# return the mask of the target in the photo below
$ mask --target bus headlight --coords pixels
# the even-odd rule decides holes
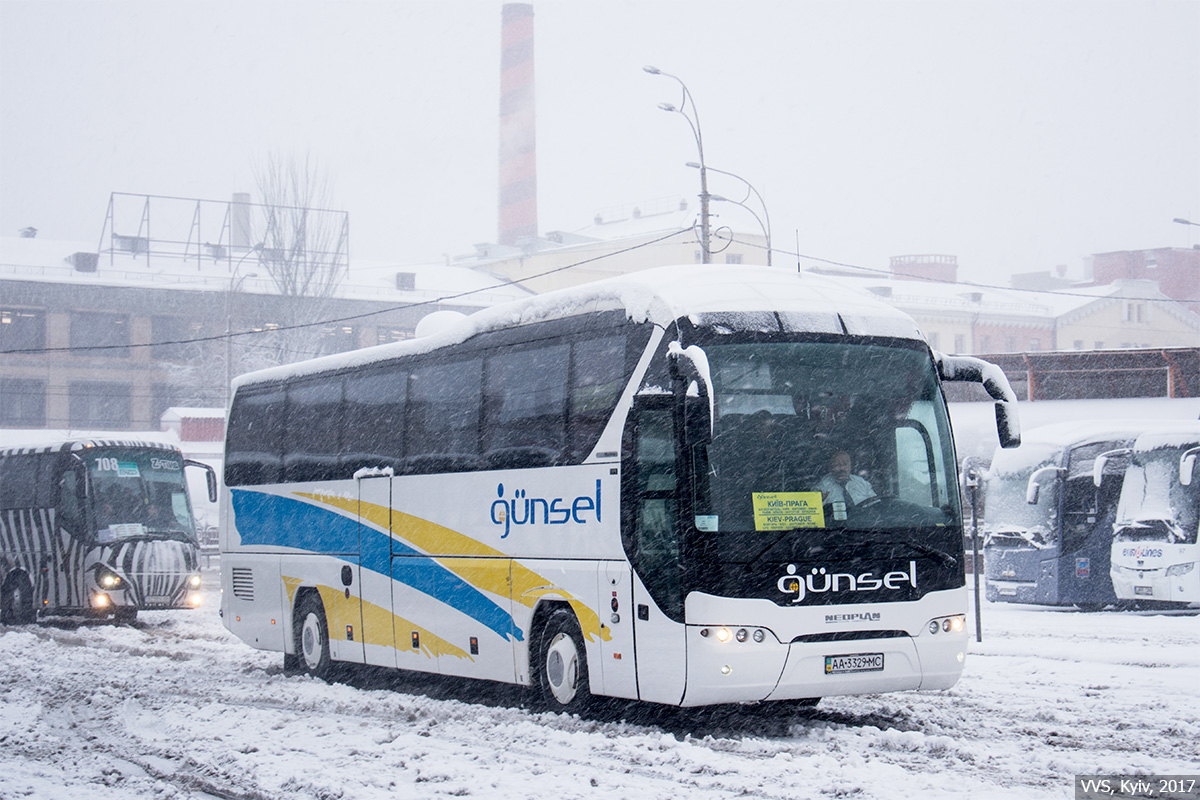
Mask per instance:
[[[1195,562],[1173,565],[1166,569],[1166,576],[1171,577],[1179,577],[1188,574],[1195,568],[1196,564]]]
[[[722,627],[716,631],[716,637],[719,642],[728,642],[732,636],[731,631],[727,628]]]
[[[188,582],[189,587],[194,589],[198,589],[201,585],[202,579],[200,574],[194,574],[189,577]]]
[[[957,632],[962,632],[965,628],[965,615],[955,615],[955,616],[933,619],[928,624],[928,629],[930,634]]]
[[[111,600],[107,594],[103,593],[97,593],[93,595],[93,606],[99,608],[108,608],[111,604]]]
[[[121,578],[112,572],[104,571],[99,574],[97,580],[98,584],[105,589],[111,590],[119,587],[122,582]]]
[[[188,595],[188,604],[192,607],[198,607],[202,602],[200,594],[194,592]]]

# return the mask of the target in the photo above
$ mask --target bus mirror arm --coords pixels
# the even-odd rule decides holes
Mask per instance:
[[[215,470],[210,465],[194,460],[186,459],[184,462],[185,467],[195,467],[203,470],[205,474],[208,499],[211,504],[217,502],[217,483]]]
[[[697,381],[701,391],[707,400],[708,408],[708,437],[710,441],[715,425],[715,405],[714,394],[709,363],[705,351],[697,345],[691,345],[684,349],[679,341],[671,341],[668,346],[668,356],[679,370],[685,374],[690,372]],[[682,370],[684,364],[690,365],[690,370]]]
[[[1017,397],[1001,367],[984,360],[968,356],[951,356],[934,351],[934,358],[941,380],[947,382],[971,382],[981,384],[995,402],[995,415],[1000,446],[1005,449],[1017,448],[1021,444],[1020,428],[1017,410]]]
[[[1096,457],[1093,463],[1093,483],[1098,489],[1103,481],[1104,471],[1108,461],[1116,457],[1127,456],[1133,452],[1130,448],[1123,448],[1105,452]]]
[[[1193,480],[1196,461],[1200,455],[1200,447],[1196,447],[1188,450],[1181,455],[1179,468],[1180,484],[1184,486],[1190,486]]]
[[[1038,502],[1041,482],[1045,480],[1046,476],[1052,474],[1058,476],[1064,474],[1065,470],[1059,467],[1048,466],[1037,470],[1030,476],[1027,487],[1026,498],[1027,505],[1036,505]]]

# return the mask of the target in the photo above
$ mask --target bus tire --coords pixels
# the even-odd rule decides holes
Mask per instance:
[[[588,707],[591,699],[585,649],[579,625],[572,613],[563,607],[551,613],[542,629],[537,650],[538,684],[544,705],[551,710],[576,713]]]
[[[19,625],[30,624],[36,621],[36,609],[34,603],[32,587],[27,577],[21,573],[17,573],[10,576],[0,593],[0,622],[7,625]]]
[[[326,681],[330,679],[331,665],[328,631],[323,605],[318,595],[310,592],[305,594],[297,605],[295,617],[295,636],[299,667],[304,673]]]

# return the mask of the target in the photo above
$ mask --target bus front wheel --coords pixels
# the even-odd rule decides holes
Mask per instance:
[[[21,574],[15,574],[6,582],[0,595],[0,622],[7,625],[22,625],[36,622],[36,610],[34,604],[32,587],[26,577]]]
[[[560,608],[552,613],[542,630],[539,650],[539,684],[543,701],[551,710],[573,712],[579,712],[588,706],[591,699],[585,649],[579,625],[570,611]]]
[[[295,626],[296,644],[299,656],[299,666],[309,675],[324,680],[329,680],[331,664],[327,623],[322,603],[317,595],[310,593],[305,595],[297,606]]]

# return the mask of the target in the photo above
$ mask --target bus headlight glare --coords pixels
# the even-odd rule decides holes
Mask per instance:
[[[201,603],[201,597],[199,593],[191,593],[188,598],[188,603],[193,607],[198,607]]]
[[[104,572],[99,575],[98,582],[104,589],[112,589],[118,586],[121,582],[121,578],[118,576],[110,572]]]
[[[957,633],[965,629],[965,618],[961,616],[958,616],[951,618],[951,629]]]
[[[105,608],[112,604],[108,595],[103,593],[96,593],[93,597],[93,605],[98,608]]]
[[[717,630],[716,637],[718,641],[724,643],[729,641],[732,636],[731,631],[727,628],[724,627]]]
[[[194,574],[189,577],[188,582],[190,587],[194,589],[200,587],[201,583],[201,576],[198,574]]]

